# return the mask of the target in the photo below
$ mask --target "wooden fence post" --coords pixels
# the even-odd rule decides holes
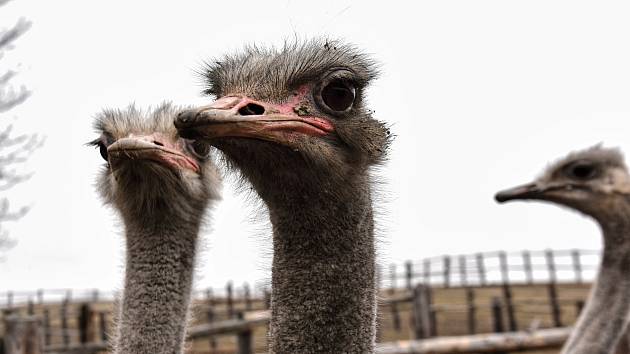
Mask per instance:
[[[509,271],[507,257],[506,253],[502,250],[499,254],[500,265],[502,278],[502,286],[505,305],[508,317],[508,323],[510,331],[518,331],[517,321],[515,315],[515,311],[513,302],[513,298],[511,288],[509,280]]]
[[[464,286],[465,288],[468,284],[467,273],[466,255],[460,255],[458,260],[459,262],[459,274],[460,286]]]
[[[396,332],[401,330],[401,321],[399,316],[397,302],[393,300],[390,304],[393,328]],[[396,264],[390,264],[390,285],[389,292],[391,296],[395,295],[396,291]]]
[[[67,310],[68,304],[67,299],[62,302],[62,304],[60,309],[61,321],[61,333],[64,346],[68,346],[70,341],[68,329],[67,314]]]
[[[504,323],[503,322],[502,307],[501,300],[495,296],[492,300],[491,309],[492,316],[493,320],[493,328],[495,333],[500,333],[505,331]],[[503,352],[497,352],[497,354],[507,354],[509,353]]]
[[[99,323],[100,335],[100,339],[103,343],[107,341],[107,329],[106,312],[100,312],[99,315]]]
[[[553,322],[555,327],[562,327],[561,310],[558,302],[558,298],[556,284],[556,271],[554,259],[554,255],[552,250],[546,250],[545,254],[548,270],[549,275],[548,292],[552,315]]]
[[[413,318],[415,339],[422,339],[431,337],[432,329],[431,312],[432,306],[429,291],[429,287],[423,284],[417,284],[413,290]]]
[[[504,332],[504,328],[502,311],[502,307],[501,300],[497,297],[493,297],[491,305],[491,310],[493,322],[493,328],[494,332],[499,333]]]
[[[7,294],[7,307],[8,309],[12,309],[13,305],[13,298],[14,296],[12,291],[9,291]]]
[[[5,328],[4,343],[5,354],[44,354],[44,339],[41,320],[35,316],[20,317],[16,315],[10,315],[4,319]]]
[[[80,343],[86,343],[94,341],[95,334],[94,325],[92,318],[92,311],[88,303],[85,303],[80,306],[79,316],[78,317],[79,335]]]
[[[529,286],[533,284],[533,273],[531,259],[531,255],[529,251],[525,250],[522,253],[523,266],[523,270],[525,274],[526,282]]]
[[[248,283],[244,283],[243,287],[244,289],[245,311],[251,311],[252,309],[252,304],[251,297],[250,288]]]
[[[44,307],[43,313],[43,321],[44,321],[43,325],[44,339],[44,343],[46,346],[51,344],[51,338],[50,319],[49,309]]]
[[[450,283],[451,265],[451,261],[450,256],[447,255],[443,256],[443,284],[445,288],[446,288],[450,287]]]
[[[483,253],[479,253],[477,254],[476,255],[476,261],[478,273],[479,281],[481,286],[486,286],[486,273],[484,261],[484,255]]]
[[[215,352],[217,347],[217,341],[214,335],[209,337],[209,342],[211,350],[211,352]],[[210,323],[214,322],[214,311],[212,307],[209,307],[207,313],[207,319],[208,323]]]
[[[253,333],[251,329],[249,329],[238,333],[237,336],[238,354],[253,354]],[[241,321],[244,317],[242,312],[239,312],[237,316]]]
[[[29,298],[27,304],[27,314],[30,315],[34,315],[34,305],[33,301]]]
[[[213,305],[214,307],[213,292],[211,288],[207,288],[205,291],[205,295],[207,304],[212,307]]]
[[[390,289],[392,289],[392,293],[396,287],[396,264],[390,264]]]
[[[550,303],[552,314],[553,322],[555,327],[563,327],[561,316],[561,310],[558,302],[556,284],[555,282],[550,282],[548,285],[548,291]]]
[[[411,261],[407,261],[405,264],[405,268],[406,288],[409,290],[413,289],[412,288],[413,266],[413,264]]]
[[[431,263],[429,259],[425,259],[423,262],[423,276],[424,284],[428,286],[431,286],[431,280],[432,276],[431,271]]]
[[[393,329],[397,332],[401,330],[401,322],[400,315],[398,311],[398,305],[396,301],[391,301],[390,305],[392,320]]]
[[[475,298],[474,289],[470,287],[466,287],[466,291],[468,322],[468,328],[469,334],[476,334],[476,313]]]
[[[229,281],[226,286],[227,298],[227,310],[228,316],[229,318],[233,318],[235,316],[233,296],[233,285],[231,281]]]
[[[577,283],[581,283],[583,282],[582,275],[582,268],[581,263],[580,254],[579,250],[575,249],[571,251],[573,266],[575,275],[575,279]]]
[[[42,289],[38,289],[37,292],[37,301],[40,305],[44,303],[44,290]]]

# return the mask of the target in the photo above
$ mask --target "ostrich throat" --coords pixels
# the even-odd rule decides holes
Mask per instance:
[[[126,244],[126,264],[124,293],[119,314],[118,341],[115,353],[121,354],[145,352],[155,354],[170,354],[183,352],[183,348],[193,276],[194,261],[200,217],[192,223],[190,216],[183,218],[178,216],[176,212],[171,211],[152,218],[154,222],[131,222],[137,218],[125,218]]]
[[[270,329],[271,353],[304,353],[308,352],[335,353],[369,353],[373,351],[375,310],[375,287],[374,230],[371,199],[367,174],[359,176],[337,188],[297,188],[289,196],[268,204],[273,227],[272,316]]]
[[[564,347],[562,353],[567,354],[608,353],[613,351],[620,338],[625,333],[624,329],[629,322],[628,315],[619,317],[620,313],[630,314],[630,277],[628,273],[630,269],[630,199],[626,198],[624,202],[606,206],[606,212],[596,218],[602,230],[604,244],[601,263],[597,278],[591,290],[587,304],[571,336]]]

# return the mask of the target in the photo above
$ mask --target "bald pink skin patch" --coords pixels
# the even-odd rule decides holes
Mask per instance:
[[[291,146],[298,142],[299,138],[305,136],[323,137],[335,131],[333,123],[328,119],[310,114],[311,107],[309,96],[311,86],[303,85],[293,92],[286,102],[278,103],[272,103],[253,99],[245,95],[234,93],[221,97],[209,105],[180,113],[178,119],[175,124],[189,136],[208,140],[224,137],[236,137],[251,138],[270,141]]]
[[[108,148],[110,158],[131,160],[136,159],[142,159],[149,160],[161,163],[174,170],[189,170],[199,174],[200,170],[199,164],[192,158],[186,154],[183,141],[179,140],[175,143],[171,142],[169,138],[157,133],[149,135],[132,135],[118,140]]]
[[[301,105],[305,100],[311,88],[307,85],[302,85],[296,92],[287,102],[279,104],[275,104],[254,100],[246,96],[223,96],[211,104],[208,108],[233,111],[236,114],[240,109],[250,104],[261,106],[265,109],[265,113],[258,115],[252,115],[250,119],[272,122],[267,129],[272,130],[283,130],[318,136],[325,135],[335,130],[333,124],[327,119],[306,114],[297,114],[301,109]],[[296,123],[300,122],[304,124],[284,124],[283,121]],[[265,120],[264,116],[269,116],[270,120]],[[276,119],[281,115],[283,119]]]

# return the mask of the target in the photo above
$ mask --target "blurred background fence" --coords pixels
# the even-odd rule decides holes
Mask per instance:
[[[539,251],[505,252],[500,251],[461,255],[435,257],[378,268],[379,292],[379,323],[377,337],[378,342],[436,337],[560,327],[571,325],[581,310],[599,263],[599,252],[590,250],[545,250]],[[111,333],[116,293],[98,290],[42,289],[33,291],[5,291],[0,293],[0,308],[5,319],[11,316],[36,316],[42,324],[44,347],[47,352],[65,353],[74,352],[96,353],[107,349],[107,341]],[[246,284],[237,287],[230,282],[222,289],[205,289],[195,291],[191,328],[190,353],[249,353],[266,350],[266,327],[270,297],[266,281],[253,286]],[[0,333],[5,333],[2,325]]]

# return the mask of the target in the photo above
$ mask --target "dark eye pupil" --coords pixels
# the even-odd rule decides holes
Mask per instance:
[[[100,154],[105,161],[108,161],[108,152],[107,148],[104,143],[99,143],[99,150]]]
[[[354,102],[355,96],[355,88],[341,81],[334,81],[330,83],[322,90],[321,95],[323,101],[331,110],[340,112],[346,110],[351,107]]]
[[[578,178],[582,179],[586,179],[591,177],[594,175],[595,171],[594,167],[590,165],[576,165],[572,170],[572,175]]]
[[[200,142],[195,141],[192,146],[195,153],[201,157],[206,157],[209,153],[209,149],[210,149],[208,145]]]

